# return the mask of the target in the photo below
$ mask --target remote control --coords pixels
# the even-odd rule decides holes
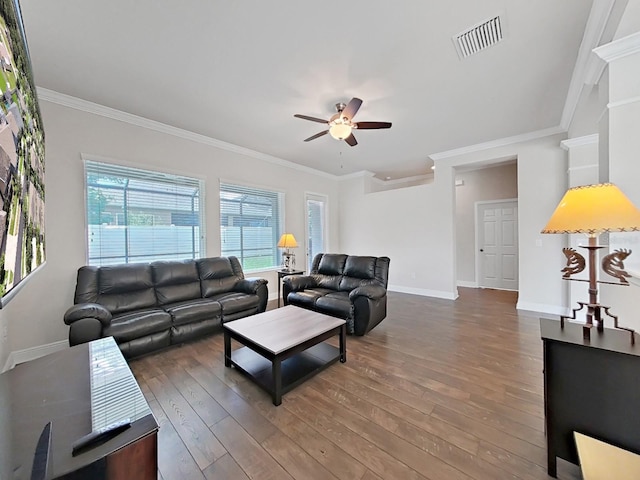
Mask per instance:
[[[77,440],[72,446],[72,456],[76,456],[83,451],[92,448],[109,440],[130,427],[132,425],[129,418],[116,422],[105,427],[91,432]]]

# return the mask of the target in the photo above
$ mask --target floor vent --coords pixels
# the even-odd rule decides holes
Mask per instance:
[[[500,17],[496,16],[454,36],[453,39],[457,52],[461,59],[468,57],[497,43],[503,39],[503,30]]]

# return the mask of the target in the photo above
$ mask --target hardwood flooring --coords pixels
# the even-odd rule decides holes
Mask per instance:
[[[452,301],[389,292],[388,317],[365,337],[348,337],[346,364],[337,363],[285,395],[281,406],[275,408],[269,396],[233,369],[223,367],[223,335],[217,335],[129,362],[160,425],[158,440],[158,477],[164,480],[185,479],[407,480],[452,480],[547,479],[543,400],[542,354],[538,317],[516,313],[516,293],[492,290],[460,289],[460,299]],[[558,479],[580,479],[579,467],[559,460]]]

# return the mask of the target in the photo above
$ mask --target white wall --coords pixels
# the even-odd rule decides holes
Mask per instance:
[[[563,144],[568,151],[568,187],[573,187],[599,183],[599,150],[598,135],[590,135],[566,140]],[[579,306],[577,302],[588,300],[588,284],[584,282],[572,281],[567,281],[565,287],[568,291],[569,307],[573,309]],[[584,234],[573,234],[567,236],[567,245],[579,251],[582,255],[587,256],[588,251],[579,248],[588,244],[588,236]],[[575,313],[576,321],[585,322],[587,312],[583,309]],[[575,278],[587,279],[586,271],[582,276],[578,276]]]
[[[5,364],[10,353],[9,349],[8,326],[8,321],[4,312],[4,310],[0,310],[0,372],[2,372]],[[7,335],[5,338],[5,331]]]
[[[561,149],[560,142],[564,139],[564,135],[555,135],[539,139],[480,151],[448,158],[436,163],[436,172],[440,171],[443,163],[459,167],[468,167],[472,165],[485,165],[511,158],[517,158],[518,179],[519,251],[519,292],[517,308],[550,314],[566,313],[567,295],[558,272],[562,265],[564,240],[563,235],[543,235],[539,233],[546,224],[566,189],[566,152]]]
[[[640,0],[628,0],[628,2],[616,32],[614,36],[614,40],[620,39],[637,32],[640,31]]]
[[[626,54],[616,58],[609,63],[609,143],[608,147],[609,161],[609,179],[621,189],[636,206],[640,208],[640,137],[639,133],[640,115],[640,33],[634,33],[633,49],[626,46],[625,37],[621,38],[618,42],[625,42],[621,46]],[[620,324],[640,331],[640,317],[638,313],[638,298],[640,294],[640,271],[638,257],[640,257],[640,232],[611,234],[612,243],[616,246],[630,249],[634,252],[624,265],[632,266],[636,275],[628,287],[601,285],[601,303],[612,306],[612,313],[619,316]],[[639,12],[638,2],[630,2],[628,8],[633,6],[633,12]],[[640,19],[634,15],[633,19],[637,28],[640,28]],[[610,323],[605,319],[605,325],[610,327]],[[633,22],[624,22],[625,27]],[[612,278],[603,275],[608,281]]]
[[[475,286],[476,282],[475,261],[476,250],[475,241],[475,203],[481,201],[517,198],[517,163],[510,164],[470,171],[456,172],[456,180],[463,182],[455,188],[456,198],[456,237],[457,279],[458,285],[464,285]]]
[[[442,177],[439,173],[432,184],[369,193],[369,178],[365,176],[340,183],[340,245],[343,253],[358,255],[388,256],[391,260],[389,274],[389,288],[393,290],[446,298],[456,298],[455,279],[451,266],[456,263],[451,247],[453,243],[453,189],[444,187]]]
[[[611,44],[597,48],[596,52],[604,51],[603,56],[610,60],[597,86],[598,99],[591,93],[591,107],[584,105],[578,107],[569,130],[571,141],[578,135],[598,134],[598,151],[594,153],[592,144],[570,149],[570,158],[573,166],[577,166],[579,170],[570,171],[570,185],[591,184],[596,177],[600,181],[610,181],[618,185],[636,206],[640,206],[640,163],[637,158],[640,147],[640,136],[637,129],[640,124],[640,49],[640,0],[629,0]],[[631,285],[627,287],[603,284],[599,286],[601,303],[612,307],[611,312],[619,317],[620,324],[640,331],[640,319],[637,306],[640,293],[640,277],[631,278]],[[617,233],[610,236],[613,246],[633,249],[633,254],[624,264],[637,266],[640,253],[640,233]],[[586,301],[588,297],[586,287],[572,284],[572,307],[575,300]],[[614,280],[604,273],[600,273],[601,280]],[[613,322],[607,317],[604,324],[610,328]],[[576,236],[572,236],[571,244],[576,245]],[[599,174],[594,177],[594,162]],[[601,243],[606,243],[606,238]]]
[[[337,249],[338,181],[326,175],[318,175],[268,162],[193,141],[59,105],[52,102],[40,101],[46,135],[46,264],[1,311],[0,322],[8,322],[9,340],[7,348],[0,345],[0,359],[7,356],[7,351],[15,352],[67,339],[68,329],[62,319],[67,308],[72,305],[77,269],[86,263],[84,191],[84,174],[81,153],[113,159],[131,165],[203,178],[205,182],[205,206],[206,256],[220,255],[219,214],[219,178],[265,187],[285,192],[286,209],[285,213],[286,229],[303,242],[305,232],[304,193],[308,191],[327,195],[329,199],[329,245]],[[275,271],[259,273],[269,281],[270,294],[275,295],[277,285]]]
[[[456,298],[456,251],[454,173],[456,167],[490,164],[517,157],[519,210],[520,284],[518,308],[553,314],[565,313],[567,304],[566,294],[558,271],[562,268],[564,239],[561,235],[543,235],[539,233],[550,217],[566,189],[566,154],[559,146],[564,136],[557,135],[537,140],[437,160],[434,184],[367,194],[367,177],[341,182],[340,245],[346,253],[378,255],[382,253],[391,257],[390,274],[390,289],[446,298]]]

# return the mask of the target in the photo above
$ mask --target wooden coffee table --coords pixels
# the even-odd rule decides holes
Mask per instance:
[[[287,306],[241,319],[228,322],[223,325],[225,358],[225,366],[229,367],[234,366],[272,395],[274,405],[280,405],[282,395],[338,360],[344,363],[346,359],[346,321],[340,319],[294,306]],[[339,349],[323,341],[339,334]],[[245,346],[231,351],[231,338]]]

